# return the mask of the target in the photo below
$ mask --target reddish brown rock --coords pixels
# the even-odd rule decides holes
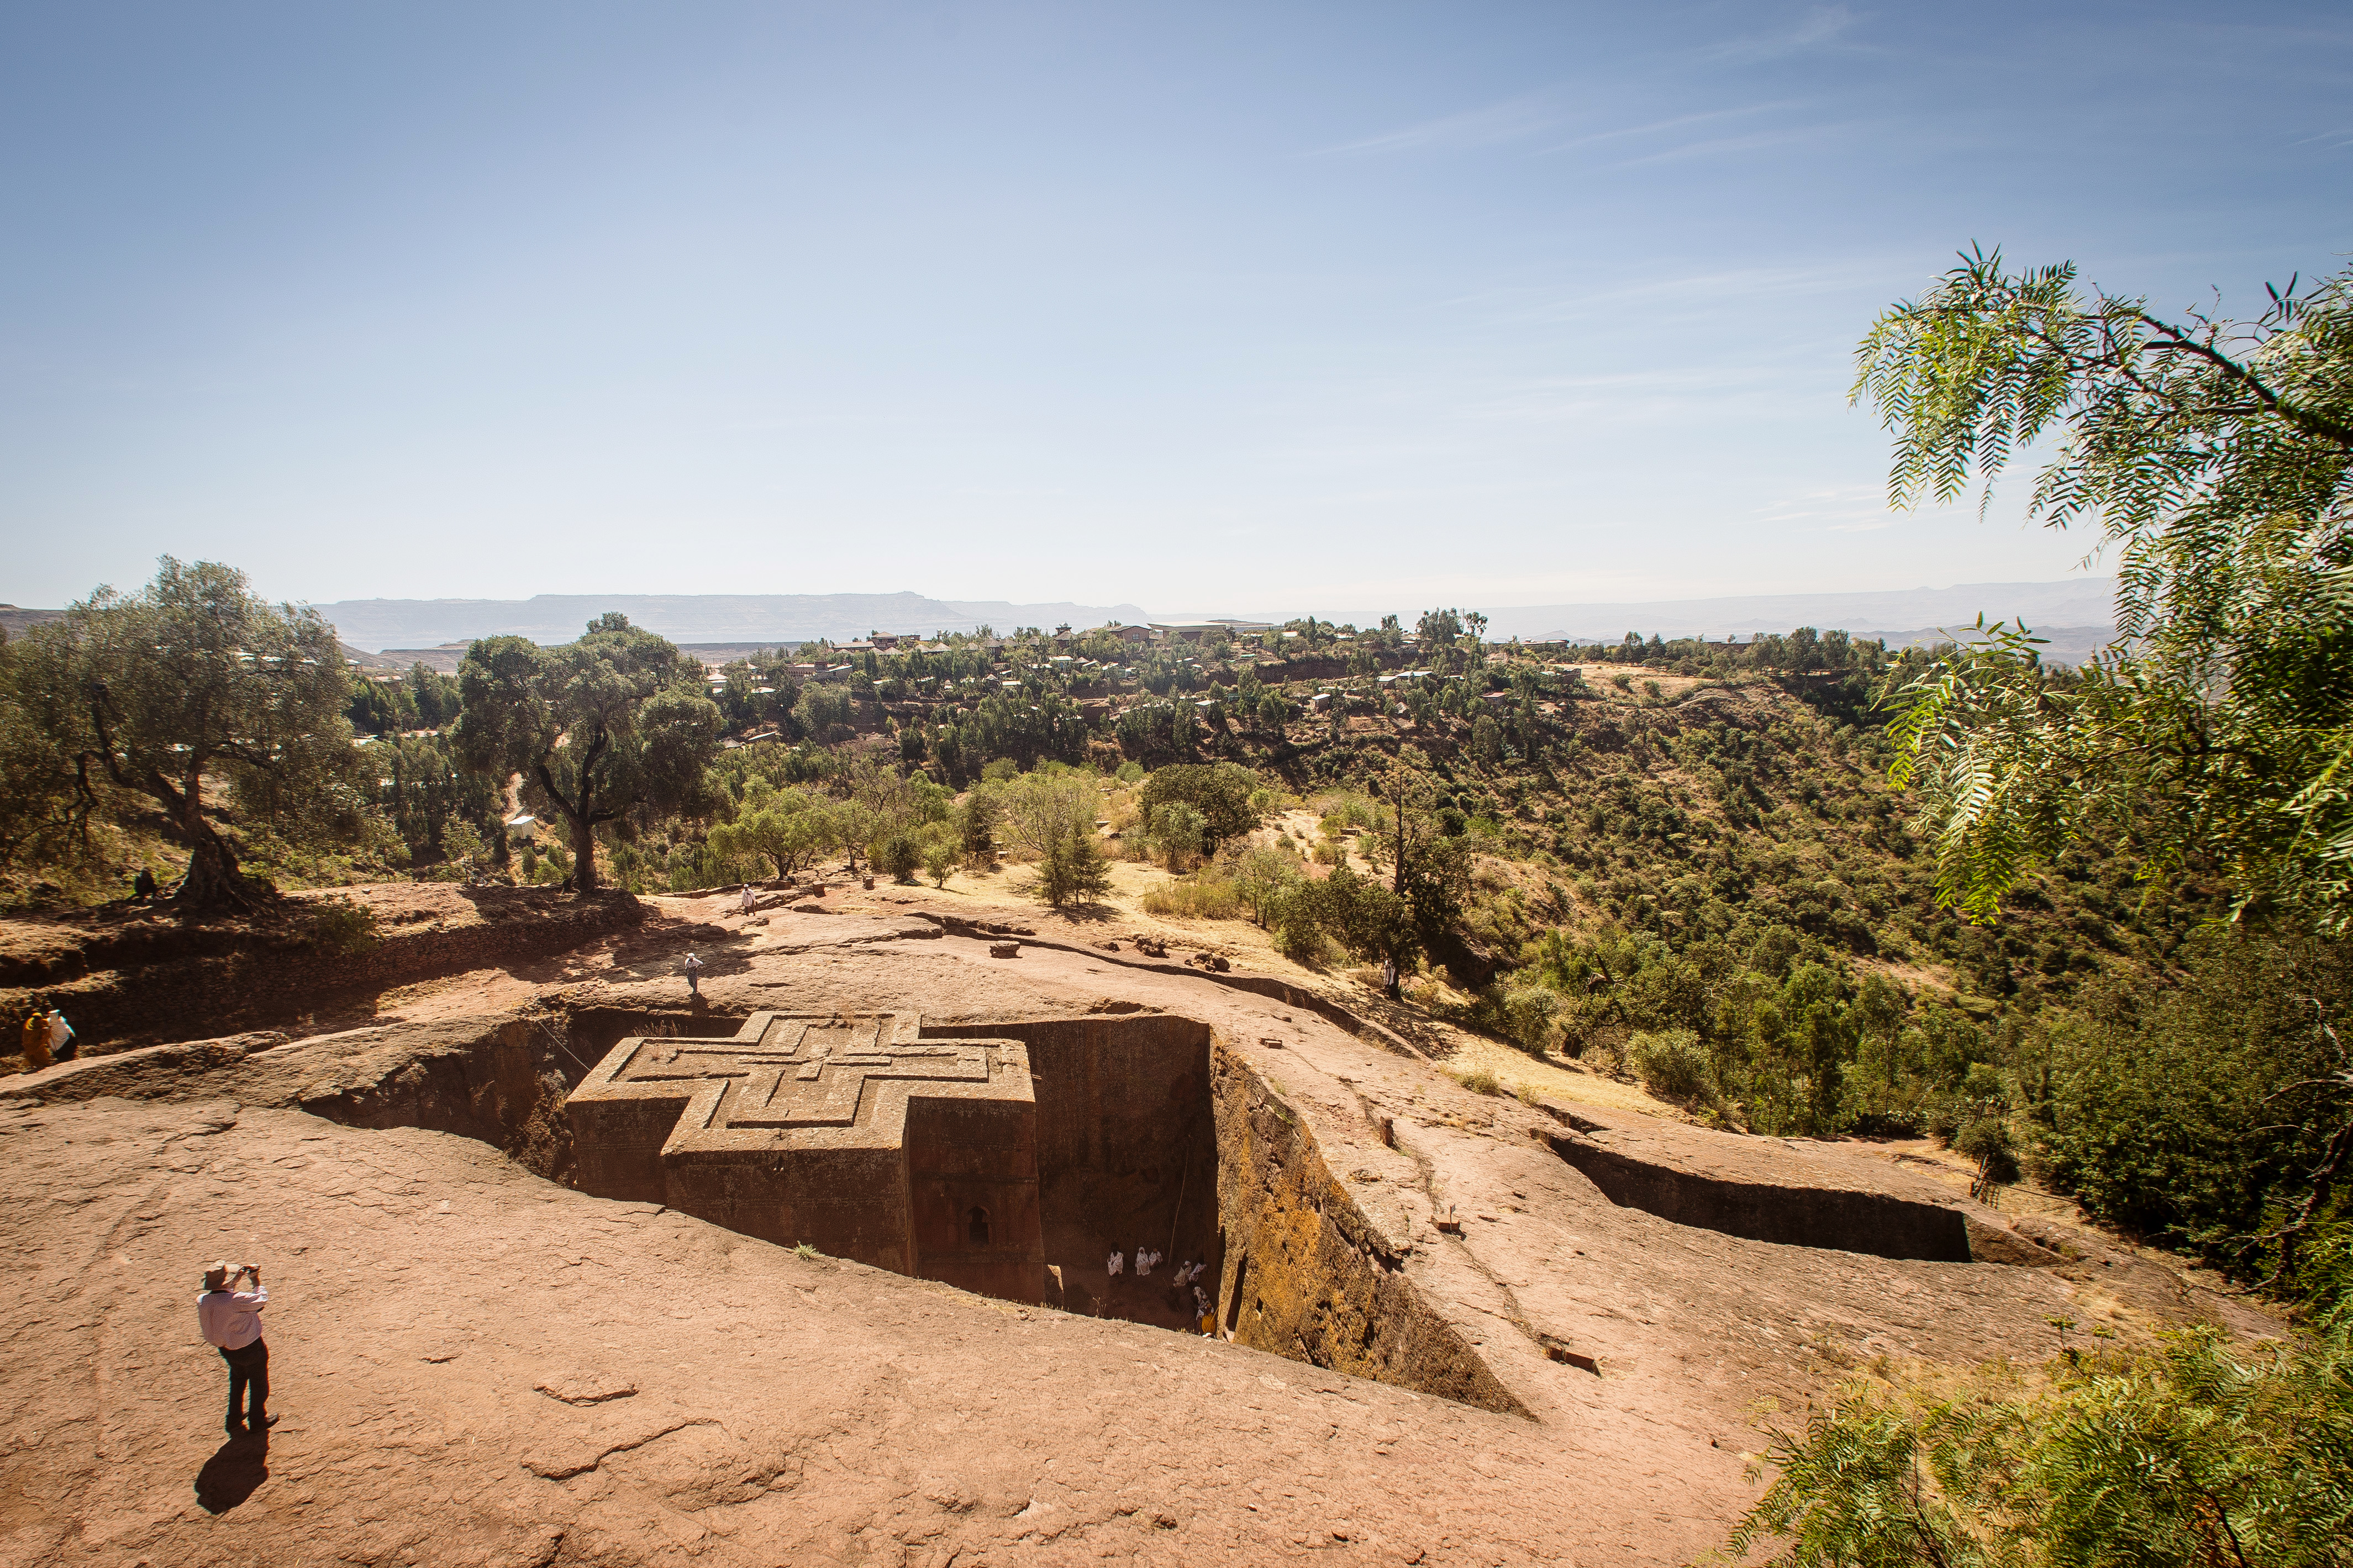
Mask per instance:
[[[2130,1336],[2191,1318],[2263,1332],[2259,1313],[2073,1226],[2006,1218],[1853,1149],[1732,1138],[1637,1117],[1473,1096],[1386,1031],[1274,977],[1127,962],[1053,927],[1014,964],[992,962],[976,910],[944,937],[853,893],[846,914],[774,913],[767,931],[706,943],[705,998],[691,1004],[658,932],[573,963],[549,983],[492,973],[405,1004],[406,1020],[306,1037],[186,1044],[0,1084],[0,1156],[13,1178],[0,1235],[17,1273],[5,1342],[0,1561],[11,1563],[1261,1563],[1311,1553],[1395,1563],[1679,1563],[1713,1546],[1757,1488],[1742,1472],[1760,1398],[1794,1407],[1860,1362],[2046,1356],[2059,1315]],[[782,1248],[660,1205],[584,1194],[563,1100],[623,1037],[727,1036],[756,1012],[920,1013],[923,1037],[1018,1041],[1034,1075],[1043,1241],[1067,1312]],[[220,1255],[264,1262],[279,1426],[266,1444],[221,1445],[222,1366],[195,1336],[195,1268]],[[1214,1289],[1216,1337],[1169,1331],[1191,1312],[1167,1274],[1189,1258]],[[1971,1260],[1886,1239],[1958,1225]],[[1104,1272],[1111,1247],[1169,1254],[1151,1279]],[[1989,1238],[2016,1237],[2016,1261],[1984,1262]]]

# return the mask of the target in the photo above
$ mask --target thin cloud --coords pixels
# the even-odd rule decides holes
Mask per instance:
[[[1538,134],[1560,122],[1560,112],[1552,94],[1521,96],[1482,108],[1431,120],[1380,134],[1317,150],[1313,156],[1334,156],[1496,145]]]
[[[1729,41],[1705,51],[1705,58],[1713,60],[1746,62],[1778,58],[1833,42],[1858,19],[1843,5],[1811,7],[1795,26],[1773,35]]]
[[[1883,489],[1870,486],[1847,485],[1796,493],[1756,510],[1749,515],[1758,522],[1776,525],[1804,525],[1808,531],[1845,532],[1877,531],[1899,521],[1899,515],[1890,510]]]
[[[1761,416],[1789,407],[1789,375],[1778,366],[1727,365],[1556,377],[1525,382],[1463,404],[1461,415],[1475,421],[1506,425],[1639,424],[1689,418],[1746,408]]]
[[[1822,124],[1705,140],[1622,160],[1612,166],[1623,169],[1767,150],[1820,138],[1847,128],[1851,122],[1830,122]]]
[[[1799,106],[1797,100],[1782,100],[1683,115],[1660,121],[1583,134],[1541,150],[1547,153],[1566,152],[1587,146],[1683,129],[1692,126]]]
[[[1674,317],[1695,317],[1746,309],[1761,301],[1883,289],[1895,260],[1863,257],[1817,266],[1761,267],[1672,275],[1599,287],[1485,291],[1448,300],[1451,305],[1487,309],[1495,320],[1511,322],[1566,322],[1598,317],[1619,317],[1633,307]]]

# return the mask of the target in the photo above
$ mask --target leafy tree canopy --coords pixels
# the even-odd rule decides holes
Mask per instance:
[[[57,621],[35,627],[11,657],[16,692],[33,705],[58,761],[70,763],[84,792],[93,773],[160,805],[167,833],[190,852],[189,868],[175,897],[190,908],[254,907],[270,889],[240,870],[238,846],[206,806],[205,781],[226,782],[240,804],[260,807],[290,837],[317,837],[352,825],[350,683],[333,629],[312,609],[267,604],[253,594],[244,574],[215,563],[185,563],[165,555],[153,582],[132,595],[102,587]]]
[[[704,786],[704,770],[718,749],[722,716],[702,690],[701,667],[666,639],[630,625],[623,615],[608,613],[591,622],[576,642],[545,649],[517,636],[484,639],[470,647],[459,674],[463,710],[454,732],[469,766],[498,775],[522,774],[524,804],[560,815],[570,826],[581,891],[596,887],[594,830],[616,823],[625,836],[633,806],[668,813],[690,805]]]
[[[1031,890],[1057,910],[1096,898],[1110,888],[1109,871],[1095,838],[1093,825],[1102,802],[1099,789],[1090,774],[1039,772],[1021,776],[1005,788],[1001,798],[1006,836],[1015,849],[1036,865],[1037,879]]]
[[[2034,481],[2030,510],[2052,526],[2094,525],[2118,563],[2120,639],[2075,676],[2045,668],[2025,627],[1995,626],[1903,689],[1893,778],[1918,788],[1937,837],[1940,898],[1985,921],[2033,863],[2085,836],[2130,850],[2152,876],[2194,855],[2211,856],[2232,881],[2239,909],[2273,909],[2338,932],[2353,919],[2353,539],[2348,539],[2348,474],[2353,468],[2353,272],[2299,294],[2295,279],[2252,321],[2192,313],[2167,321],[2136,298],[2079,292],[2072,265],[2010,273],[2000,255],[1971,251],[1927,294],[1888,310],[1860,345],[1855,395],[1872,400],[1896,436],[1891,501],[1954,500],[1977,476],[1990,483],[2020,448],[2049,436],[2057,447]]]
[[[1176,764],[1162,767],[1149,774],[1139,799],[1147,823],[1153,821],[1161,807],[1181,803],[1200,814],[1201,820],[1199,853],[1214,853],[1219,843],[1249,834],[1259,826],[1261,815],[1251,800],[1260,784],[1256,773],[1236,763]]]

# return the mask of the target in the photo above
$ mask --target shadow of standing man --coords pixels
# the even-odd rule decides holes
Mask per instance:
[[[246,1501],[268,1477],[269,1432],[266,1427],[230,1436],[204,1464],[194,1483],[198,1503],[210,1514],[220,1515]]]

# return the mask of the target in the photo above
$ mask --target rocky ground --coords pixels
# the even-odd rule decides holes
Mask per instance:
[[[16,1272],[0,1431],[0,1563],[925,1563],[1270,1561],[1313,1554],[1395,1563],[1675,1563],[1711,1548],[1757,1488],[1744,1473],[1763,1400],[1790,1413],[1859,1363],[2045,1357],[2059,1345],[2053,1318],[2131,1336],[2193,1318],[2266,1332],[2261,1313],[2074,1225],[1973,1209],[1937,1172],[1862,1148],[1736,1138],[1645,1115],[1624,1091],[1480,1098],[1403,1040],[1345,1014],[1299,976],[1137,953],[1131,931],[950,895],[839,889],[744,915],[683,899],[578,951],[383,992],[357,1026],[144,1049],[0,1082],[0,1155],[16,1188],[0,1221]],[[675,967],[690,942],[707,963],[705,1016],[840,1005],[989,1019],[1154,1006],[1204,1020],[1312,1136],[1316,1153],[1427,1303],[1468,1340],[1527,1414],[1495,1414],[1210,1339],[995,1300],[743,1238],[670,1211],[594,1199],[534,1175],[487,1141],[412,1126],[349,1126],[455,1078],[477,1105],[496,1095],[479,1042],[529,1037],[550,1006],[688,1010]],[[1601,1152],[1711,1193],[1773,1190],[1780,1205],[1892,1200],[1963,1213],[1990,1262],[1937,1262],[1753,1239],[1614,1203],[1576,1163]],[[221,1439],[222,1366],[195,1336],[196,1269],[221,1255],[265,1264],[277,1426],[266,1441]]]

